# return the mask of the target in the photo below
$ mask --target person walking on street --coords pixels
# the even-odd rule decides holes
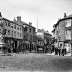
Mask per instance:
[[[58,49],[59,55],[60,57],[60,48]]]

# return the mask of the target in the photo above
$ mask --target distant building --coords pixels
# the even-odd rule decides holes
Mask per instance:
[[[45,44],[50,45],[51,43],[51,37],[52,35],[48,33],[50,32],[43,30],[45,29],[38,29],[37,34],[36,32],[37,37],[38,37],[42,38]]]
[[[52,31],[53,35],[56,40],[54,43],[55,43],[55,46],[61,48],[61,49],[66,48],[67,50],[67,52],[71,52],[71,50],[72,46],[71,48],[72,40],[72,28],[71,30],[72,26],[72,14],[68,16],[67,17],[65,12],[64,14],[64,18],[57,21],[57,22],[54,26],[54,30]]]

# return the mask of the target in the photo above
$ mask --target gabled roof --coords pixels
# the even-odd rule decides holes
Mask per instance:
[[[27,25],[27,26],[37,29],[35,27],[31,26],[27,23],[22,21],[19,22],[23,25]],[[17,23],[18,23],[18,22],[17,21]]]

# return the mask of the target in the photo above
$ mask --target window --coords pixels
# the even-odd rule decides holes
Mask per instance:
[[[7,26],[7,21],[5,21],[5,25]]]
[[[31,29],[30,27],[30,31],[31,33]]]
[[[16,29],[16,25],[14,25],[15,30]]]
[[[21,38],[21,34],[20,32],[20,36]]]
[[[58,30],[56,33],[57,34],[59,34]]]
[[[29,27],[25,27],[24,30],[26,32],[28,28]]]
[[[20,25],[20,29],[21,31],[21,27]]]
[[[17,28],[19,31],[19,26]]]
[[[3,27],[3,24],[1,20],[0,22],[0,26]]]
[[[11,28],[13,28],[13,23],[11,23]]]
[[[19,32],[17,32],[18,38],[19,36]]]
[[[35,29],[33,29],[33,34],[35,31]]]
[[[8,22],[8,27],[10,27],[10,22]]]
[[[13,30],[12,32],[12,37],[13,35]]]
[[[8,36],[10,34],[10,30],[8,30]]]
[[[14,31],[14,37],[16,37],[16,31]]]
[[[14,34],[16,34],[16,31],[14,31]]]

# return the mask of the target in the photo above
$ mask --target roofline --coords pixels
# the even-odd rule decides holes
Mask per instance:
[[[22,24],[25,25],[26,25],[36,29],[35,27],[31,26],[26,23]]]
[[[21,26],[23,25],[19,25],[19,24],[15,22],[10,20],[3,17],[0,19],[6,20],[17,25]]]
[[[54,32],[56,30],[54,29],[51,31]]]
[[[55,25],[55,27],[58,27],[56,26],[60,23],[58,22],[69,19],[72,19],[72,17],[67,17],[69,18],[65,18],[61,19],[58,21],[57,22]]]

